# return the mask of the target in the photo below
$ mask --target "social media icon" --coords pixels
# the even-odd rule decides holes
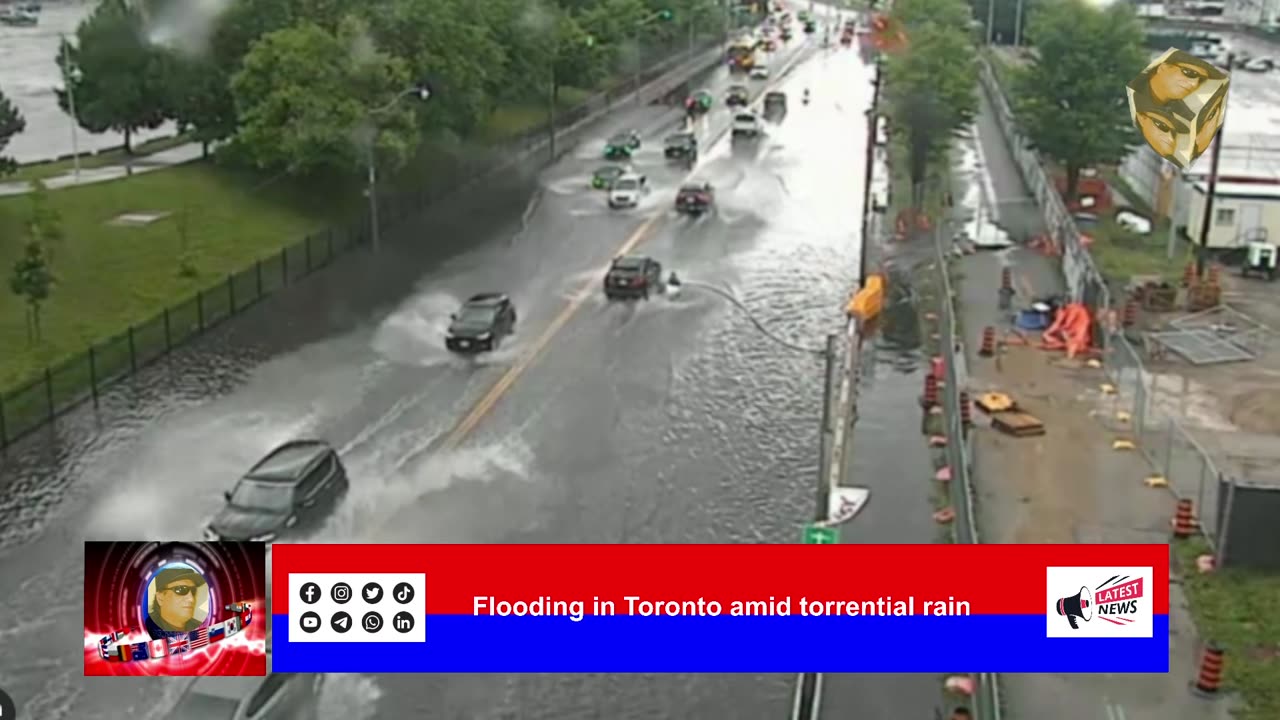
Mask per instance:
[[[351,617],[349,613],[345,612],[337,612],[331,619],[331,627],[335,632],[344,633],[351,629]]]
[[[309,634],[318,631],[320,627],[320,616],[315,612],[309,611],[301,616],[300,623],[301,628]]]
[[[393,625],[394,629],[401,633],[405,633],[409,632],[413,629],[415,622],[413,615],[405,610],[396,614],[393,619]]]
[[[312,582],[306,582],[300,589],[299,597],[305,604],[313,604],[317,602],[322,595],[321,587],[316,583]]]
[[[331,597],[334,602],[340,604],[346,604],[351,598],[351,586],[343,581],[334,585],[331,589]]]
[[[412,601],[415,593],[414,588],[408,582],[401,582],[394,587],[393,596],[396,602],[401,604],[405,604]]]
[[[379,602],[383,596],[383,591],[380,585],[375,582],[369,582],[363,588],[363,596],[366,603],[375,604]]]
[[[362,622],[362,626],[365,631],[371,633],[377,633],[382,627],[382,618],[378,612],[370,611],[364,615]]]

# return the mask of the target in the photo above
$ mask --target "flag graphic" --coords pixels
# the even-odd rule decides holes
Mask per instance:
[[[125,644],[121,644],[116,647],[115,655],[120,659],[118,660],[128,662],[131,658],[131,646]]]
[[[243,625],[247,625],[251,623],[253,615],[252,605],[247,603],[244,606],[244,611],[242,617],[242,621]]]
[[[226,634],[228,637],[235,634],[240,631],[241,627],[239,617],[234,617],[225,621]]]
[[[101,639],[99,643],[99,648],[100,656],[105,660],[109,660],[111,655],[109,647],[111,640],[111,636],[106,636]]]
[[[208,646],[210,641],[208,628],[201,628],[189,634],[190,644],[190,649],[194,650]]]
[[[215,642],[225,638],[226,634],[226,629],[223,623],[220,622],[210,627],[209,632],[210,642]]]
[[[153,659],[163,658],[167,654],[165,641],[161,639],[149,641],[149,657]]]
[[[174,655],[186,652],[189,648],[189,641],[187,637],[183,636],[181,639],[173,638],[168,641],[169,654]]]
[[[149,657],[148,650],[150,645],[146,642],[131,645],[131,661],[146,661]]]

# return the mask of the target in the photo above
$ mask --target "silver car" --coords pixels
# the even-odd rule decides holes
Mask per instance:
[[[608,206],[614,209],[633,208],[639,204],[641,196],[646,190],[646,178],[641,175],[625,175],[614,181],[609,193]]]

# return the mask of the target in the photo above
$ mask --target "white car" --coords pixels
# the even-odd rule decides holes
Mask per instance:
[[[634,174],[628,174],[616,179],[610,188],[608,202],[610,208],[619,209],[636,207],[639,203],[641,197],[647,189],[647,180],[645,176]]]
[[[758,137],[762,132],[762,128],[760,120],[754,113],[746,112],[735,113],[732,124],[732,136],[736,138],[739,137]]]
[[[761,80],[768,79],[770,75],[768,67],[764,65],[756,65],[750,72],[750,77],[753,79],[757,79]]]

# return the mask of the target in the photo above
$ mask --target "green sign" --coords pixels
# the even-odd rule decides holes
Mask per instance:
[[[803,537],[803,544],[838,544],[839,540],[839,534],[836,528],[822,526],[818,525],[811,524],[804,526]]]

